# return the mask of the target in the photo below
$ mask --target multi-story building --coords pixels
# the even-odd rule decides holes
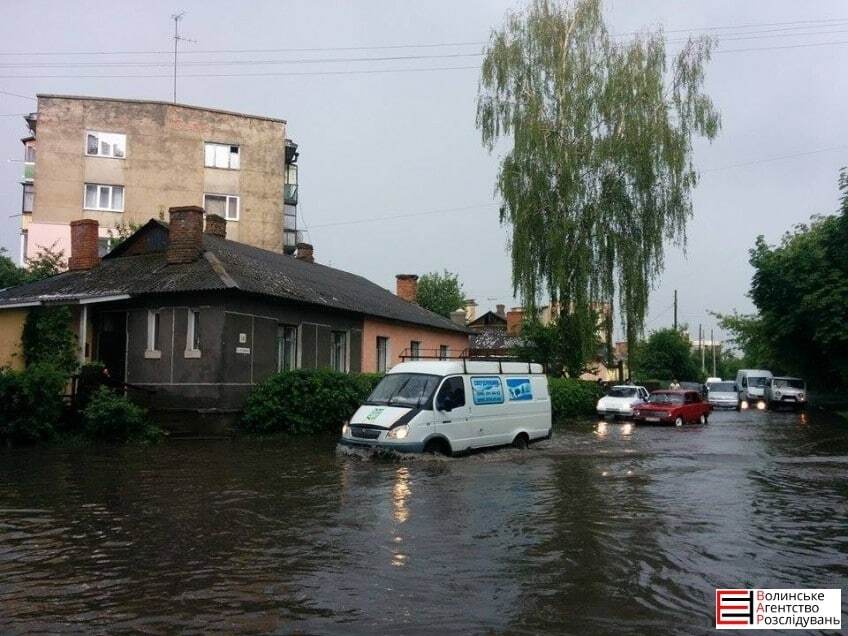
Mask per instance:
[[[297,241],[297,145],[286,137],[286,120],[167,102],[38,94],[38,110],[25,118],[31,134],[23,140],[26,152],[22,202],[21,259],[31,258],[43,248],[59,249],[71,257],[70,222],[85,218],[99,221],[101,253],[108,249],[110,236],[118,236],[118,228],[138,227],[152,218],[163,219],[170,206],[193,204],[226,218],[228,238],[268,250],[293,254]]]

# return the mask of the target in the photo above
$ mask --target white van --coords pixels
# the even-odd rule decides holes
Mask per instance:
[[[512,445],[523,448],[532,441],[549,438],[552,432],[551,406],[547,379],[540,364],[520,362],[448,360],[444,361],[413,361],[400,363],[391,369],[343,428],[340,443],[347,446],[389,449],[401,452],[433,452],[448,455],[485,447]]]
[[[765,396],[764,392],[767,384],[774,375],[768,370],[752,369],[742,369],[737,372],[736,383],[740,399],[744,403],[742,408],[752,407],[760,402],[764,403]]]

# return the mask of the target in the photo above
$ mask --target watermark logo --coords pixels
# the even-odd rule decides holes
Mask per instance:
[[[841,629],[841,589],[715,589],[715,629]]]

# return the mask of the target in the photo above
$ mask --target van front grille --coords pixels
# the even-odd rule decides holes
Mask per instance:
[[[377,439],[380,434],[380,429],[365,428],[360,426],[351,426],[351,433],[352,437],[360,438],[365,439]]]

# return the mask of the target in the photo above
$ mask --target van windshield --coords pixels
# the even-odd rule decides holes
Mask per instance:
[[[780,378],[773,381],[773,386],[776,388],[787,388],[804,389],[804,381],[799,379],[784,378]]]
[[[365,404],[378,405],[385,405],[411,407],[424,407],[429,403],[441,378],[433,375],[405,373],[387,374],[376,386],[367,400]]]

